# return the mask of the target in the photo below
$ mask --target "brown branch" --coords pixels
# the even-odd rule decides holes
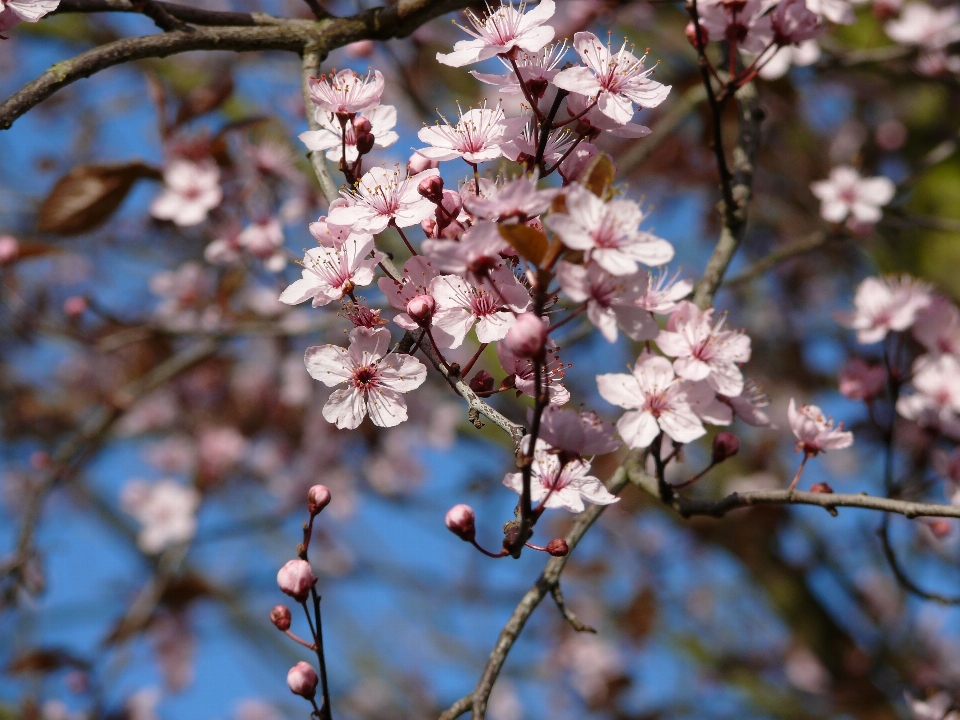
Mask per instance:
[[[316,131],[322,129],[315,117],[315,106],[311,99],[309,88],[309,80],[319,74],[319,67],[325,57],[324,53],[315,45],[310,45],[303,50],[302,59],[301,85],[307,122],[311,131]],[[319,184],[321,191],[328,203],[332,203],[339,195],[338,189],[330,174],[323,151],[308,151],[307,156]]]
[[[597,633],[596,629],[582,622],[566,605],[560,586],[559,582],[551,588],[551,595],[557,607],[567,622],[578,632]]]
[[[831,236],[821,231],[817,231],[806,237],[778,248],[755,262],[735,277],[723,282],[723,287],[730,287],[743,284],[763,274],[785,260],[816,249],[826,244],[831,240]]]
[[[273,24],[280,20],[261,13],[228,12],[207,10],[159,0],[154,0],[153,4],[157,5],[173,18],[190,24],[209,26],[249,26]],[[139,12],[131,0],[62,0],[54,14],[75,13],[91,13],[110,12],[133,13]]]
[[[902,567],[897,558],[889,537],[889,515],[884,515],[878,534],[880,538],[884,556],[899,585],[911,593],[925,600],[932,601],[945,605],[960,605],[960,596],[946,596],[924,590],[913,581]]]

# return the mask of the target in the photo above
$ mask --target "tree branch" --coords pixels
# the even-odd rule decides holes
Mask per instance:
[[[322,129],[315,117],[315,108],[309,90],[309,80],[319,74],[319,68],[325,56],[315,45],[309,45],[303,50],[302,61],[301,83],[305,112],[310,131],[316,131]],[[340,195],[337,186],[330,174],[323,151],[308,151],[307,156],[319,184],[321,191],[328,203],[332,203]]]
[[[274,24],[281,20],[262,13],[228,12],[207,10],[159,0],[154,0],[154,4],[160,7],[170,16],[178,20],[196,25],[213,26],[249,26]],[[91,13],[110,12],[133,13],[139,12],[131,0],[62,0],[53,14],[76,13]]]

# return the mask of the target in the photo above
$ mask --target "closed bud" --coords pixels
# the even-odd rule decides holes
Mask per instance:
[[[331,494],[329,490],[326,486],[318,484],[311,487],[308,492],[307,502],[310,515],[314,516],[320,513],[331,501]]]
[[[695,49],[700,49],[706,44],[707,38],[707,33],[701,24],[700,29],[699,37],[698,39],[696,28],[693,22],[691,21],[686,26],[684,31],[687,39]]]
[[[438,205],[442,200],[443,196],[443,181],[441,177],[434,175],[423,179],[418,186],[418,191],[420,195]]]
[[[547,543],[546,550],[551,556],[558,557],[562,557],[567,555],[569,551],[568,545],[564,538],[556,538]]]
[[[433,315],[436,304],[434,298],[430,295],[422,294],[414,297],[407,303],[406,308],[407,315],[422,327],[428,325]]]
[[[435,169],[439,167],[439,162],[428,158],[418,153],[414,153],[408,161],[407,166],[408,175],[414,175],[429,169]]]
[[[951,533],[951,525],[950,521],[943,519],[928,520],[928,525],[932,533],[938,540],[946,537]]]
[[[286,563],[277,574],[278,585],[283,592],[297,601],[302,602],[306,600],[312,587],[316,584],[317,580],[308,562],[300,559],[294,559]]]
[[[435,218],[429,217],[421,221],[421,227],[426,236],[432,238],[437,237],[438,231],[438,224]]]
[[[319,679],[317,674],[311,666],[305,662],[299,662],[289,670],[287,677],[287,682],[291,692],[307,699],[311,700],[315,697]]]
[[[714,438],[712,452],[712,463],[716,465],[737,454],[740,447],[740,442],[737,436],[729,432],[721,431]]]
[[[284,632],[288,630],[291,624],[291,612],[285,605],[277,605],[271,610],[270,617],[271,621],[277,629]]]
[[[492,375],[484,370],[480,370],[469,380],[469,386],[475,393],[484,394],[491,392],[494,388],[495,381]]]
[[[821,483],[816,483],[811,486],[810,492],[814,493],[823,494],[832,494],[835,492],[832,488],[828,483],[824,482],[819,482]]]
[[[469,542],[473,540],[475,536],[475,514],[472,508],[465,504],[457,504],[448,511],[445,518],[445,523],[448,529],[463,540]]]
[[[8,235],[4,235],[0,237],[0,266],[8,264],[12,262],[18,257],[20,251],[19,242],[12,236]]]
[[[438,212],[438,220],[441,215],[446,215],[446,222],[440,224],[445,225],[457,219],[463,207],[463,201],[460,193],[446,190],[442,194],[442,200],[441,202],[444,212]]]
[[[356,136],[356,147],[359,155],[364,155],[369,153],[373,149],[375,142],[375,138],[372,133],[366,132],[368,133],[358,133]]]
[[[534,98],[539,99],[543,97],[548,87],[548,81],[542,78],[538,78],[530,81],[527,84],[529,91]]]
[[[88,309],[89,304],[86,298],[82,296],[71,296],[64,301],[63,308],[63,312],[71,319],[77,319]]]
[[[354,118],[353,125],[355,133],[358,135],[371,133],[372,127],[369,118],[359,116]]]
[[[547,326],[539,316],[534,313],[527,312],[519,315],[513,325],[507,333],[503,341],[508,349],[518,357],[527,358],[537,358],[543,354],[547,338]]]

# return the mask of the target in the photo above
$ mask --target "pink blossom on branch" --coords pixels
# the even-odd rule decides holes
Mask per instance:
[[[864,178],[851,166],[839,166],[832,169],[827,180],[817,181],[811,184],[811,190],[815,196],[821,200],[821,217],[829,222],[839,223],[848,218],[859,223],[870,224],[875,223],[881,219],[882,213],[880,209],[893,199],[896,188],[892,181],[883,176]]]
[[[870,344],[883,340],[889,332],[898,332],[907,330],[914,324],[920,311],[931,303],[931,287],[927,284],[905,275],[900,277],[868,277],[858,286],[854,299],[854,310],[835,313],[836,320],[843,326],[857,331],[857,341],[862,344]]]
[[[495,109],[483,108],[471,109],[461,115],[456,125],[452,125],[443,117],[444,123],[422,128],[418,133],[418,138],[430,146],[418,149],[417,153],[429,159],[440,161],[450,160],[461,157],[467,162],[474,165],[501,157],[503,153],[501,147],[505,142],[512,139],[522,132],[526,122],[525,118],[506,118],[499,104]]]
[[[477,336],[480,342],[493,342],[503,339],[515,321],[516,314],[527,310],[531,302],[528,292],[517,280],[508,267],[501,265],[489,273],[487,281],[480,285],[473,285],[462,278],[452,275],[439,276],[431,282],[430,293],[436,300],[437,308],[433,323],[452,338],[451,348],[459,347],[470,329],[477,323]]]
[[[587,456],[607,454],[618,449],[622,443],[616,437],[616,431],[612,424],[601,421],[595,412],[580,412],[571,408],[562,408],[555,404],[550,404],[542,412],[539,438],[554,448],[579,456]]]
[[[497,355],[502,367],[508,376],[505,383],[516,388],[518,395],[523,394],[533,398],[537,392],[535,380],[534,363],[530,359],[517,356],[503,343],[497,343]],[[565,367],[559,356],[555,345],[552,340],[548,340],[546,361],[540,380],[540,393],[545,390],[549,403],[563,405],[570,401],[570,393],[561,381],[565,374]]]
[[[164,191],[150,204],[150,213],[156,219],[173,221],[177,226],[189,226],[196,225],[204,221],[211,210],[219,205],[222,199],[219,168],[210,160],[198,163],[183,159],[173,159],[164,170]]]
[[[374,278],[375,268],[380,260],[380,254],[373,250],[374,244],[372,237],[362,242],[359,237],[351,235],[340,247],[322,247],[309,249],[304,256],[302,277],[286,288],[279,298],[281,302],[293,305],[312,299],[314,308],[341,299],[356,287],[370,285]]]
[[[512,1],[502,3],[497,9],[491,9],[484,17],[478,17],[470,10],[465,13],[473,29],[459,26],[475,39],[457,41],[451,54],[438,53],[436,57],[439,63],[454,67],[460,67],[489,59],[498,55],[505,56],[515,49],[529,53],[537,53],[554,39],[554,28],[544,24],[555,12],[555,0],[543,0],[529,12],[525,12],[527,3],[521,2],[517,8]]]
[[[435,212],[435,205],[418,193],[418,185],[424,178],[439,174],[436,169],[429,169],[413,176],[401,177],[399,167],[391,170],[376,166],[367,171],[352,191],[341,191],[345,198],[354,204],[332,208],[327,218],[329,224],[351,228],[355,232],[378,234],[387,228],[391,223],[401,228],[417,225]]]
[[[792,397],[788,409],[788,418],[791,429],[798,440],[797,445],[797,452],[803,451],[807,456],[814,456],[821,452],[850,447],[853,443],[853,434],[848,431],[844,431],[842,422],[835,428],[832,420],[825,417],[818,406],[810,405],[801,405],[798,410]]]
[[[347,115],[351,116],[380,104],[380,100],[385,84],[382,74],[378,71],[374,71],[372,77],[369,72],[365,77],[361,77],[354,70],[346,69],[330,76],[324,75],[319,78],[309,78],[309,91],[311,99],[320,109],[339,115]]]
[[[870,365],[859,358],[852,358],[841,372],[839,378],[839,391],[845,397],[852,400],[872,401],[882,394],[887,382],[887,371],[882,365]]]
[[[345,135],[335,114],[316,108],[314,113],[321,130],[303,132],[298,137],[310,151],[326,151],[327,159],[336,162],[340,162],[344,143],[346,147],[346,161],[353,164],[358,158],[357,140],[358,136],[355,127],[355,121],[347,123]],[[370,132],[374,139],[374,146],[382,149],[392,146],[400,137],[394,130],[397,121],[396,108],[390,105],[380,105],[365,111],[356,120],[364,118],[370,122]]]
[[[567,50],[567,42],[564,42],[544,47],[539,53],[529,53],[522,51],[516,54],[515,62],[520,71],[520,76],[538,98],[544,94],[535,92],[539,88],[546,90],[547,86],[560,71],[558,67]],[[509,62],[500,56],[500,61],[509,72],[505,75],[499,75],[470,71],[471,75],[482,83],[497,86],[501,95],[514,95],[522,92],[518,78]]]

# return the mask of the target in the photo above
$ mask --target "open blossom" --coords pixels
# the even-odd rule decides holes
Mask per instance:
[[[465,232],[459,241],[448,239],[426,239],[422,246],[423,253],[441,270],[463,276],[468,280],[481,285],[487,273],[503,263],[501,255],[511,249],[501,235],[497,223],[488,221],[480,221]]]
[[[368,233],[355,232],[348,226],[341,226],[329,223],[327,216],[321,216],[318,220],[309,224],[308,229],[319,245],[326,247],[339,247],[349,238],[353,236],[361,243],[374,239],[373,235]],[[353,203],[342,197],[336,199],[330,204],[329,212],[341,207],[350,207]]]
[[[538,86],[543,87],[544,91],[559,71],[558,66],[567,52],[567,42],[549,45],[536,53],[518,52],[514,60],[522,78],[528,86],[534,88],[534,95]],[[500,95],[520,94],[522,91],[516,74],[508,61],[501,57],[500,61],[508,71],[506,75],[498,75],[476,71],[470,71],[471,75],[482,83],[498,86]]]
[[[770,14],[770,18],[774,42],[781,46],[794,45],[814,38],[820,35],[825,31],[825,27],[821,24],[818,16],[808,8],[804,0],[782,0]]]
[[[401,228],[415,225],[435,213],[435,205],[418,193],[418,185],[425,178],[439,174],[436,169],[430,169],[409,177],[401,177],[399,168],[388,170],[382,167],[375,167],[366,172],[352,191],[344,193],[346,199],[353,201],[353,205],[344,205],[331,209],[326,221],[330,224],[352,228],[354,232],[377,234],[384,231],[391,223]]]
[[[612,119],[597,107],[590,107],[593,103],[593,98],[578,94],[570,94],[567,99],[567,111],[571,118],[577,116],[578,131],[583,132],[583,127],[588,131],[587,136],[593,138],[603,132],[607,132],[617,137],[632,138],[646,137],[652,131],[646,126],[630,122],[622,122]]]
[[[637,271],[639,262],[654,267],[669,262],[674,256],[673,246],[667,241],[642,231],[638,227],[643,218],[643,213],[635,202],[627,200],[613,200],[605,202],[581,185],[575,184],[569,187],[566,193],[566,213],[553,213],[547,219],[547,224],[569,248],[584,251],[586,260],[595,262],[606,271],[616,275],[628,275]]]
[[[688,392],[692,388],[675,376],[672,364],[668,359],[645,351],[639,358],[631,374],[613,374],[597,375],[599,394],[608,402],[631,410],[621,417],[617,424],[618,430],[625,443],[632,448],[644,448],[649,446],[661,431],[677,442],[687,443],[703,436],[706,432],[701,420],[692,408]],[[701,386],[694,389],[694,395],[704,394]]]
[[[344,141],[346,148],[346,162],[353,163],[358,159],[357,138],[354,122],[347,123],[345,135],[335,114],[316,107],[315,116],[322,129],[314,131],[306,131],[298,136],[310,151],[326,151],[326,158],[337,163],[341,160]],[[389,105],[379,105],[363,112],[362,117],[370,122],[370,132],[374,138],[374,146],[382,149],[389,147],[399,139],[399,135],[393,130],[397,122],[396,107]]]
[[[342,429],[355,429],[369,413],[374,424],[383,427],[393,427],[408,419],[404,394],[419,387],[426,380],[427,370],[416,358],[409,355],[387,352],[390,342],[390,334],[387,330],[357,327],[350,334],[350,344],[348,349],[332,345],[314,346],[307,349],[305,356],[306,367],[311,377],[330,387],[346,384],[345,388],[333,391],[323,408],[323,418]]]
[[[502,3],[497,9],[491,9],[486,16],[478,17],[470,10],[465,13],[473,28],[460,27],[475,39],[458,41],[450,54],[437,53],[437,61],[448,66],[460,67],[482,61],[498,55],[505,55],[515,48],[530,53],[537,53],[554,39],[554,29],[545,23],[555,12],[555,0],[543,0],[529,12],[525,12],[526,4],[522,1],[517,8],[512,1]]]
[[[760,53],[768,46],[772,39],[772,32],[770,16],[767,12],[769,5],[761,0],[748,0],[744,2],[730,2],[722,0],[698,0],[698,15],[702,29],[706,31],[709,39],[715,41],[725,40],[743,51],[750,53]]]
[[[852,24],[857,20],[850,0],[806,0],[806,4],[810,11],[834,23],[847,25]],[[853,0],[859,4],[862,0]],[[902,2],[902,0],[893,0],[897,2]]]
[[[584,501],[592,504],[605,505],[617,502],[618,498],[609,493],[600,480],[590,474],[590,463],[582,459],[570,459],[564,464],[551,446],[538,438],[534,452],[534,459],[531,474],[531,500],[537,504],[545,499],[544,505],[548,508],[563,508],[575,513],[582,512],[585,508]],[[521,494],[523,489],[522,472],[506,474],[503,485]],[[529,435],[524,440],[529,445]]]
[[[939,50],[960,39],[960,7],[949,5],[941,9],[937,9],[923,2],[912,2],[905,6],[900,17],[887,23],[885,29],[890,38],[899,44],[919,46],[928,50]]]
[[[540,215],[547,210],[560,189],[538,189],[536,178],[526,175],[505,183],[502,187],[496,187],[490,192],[479,196],[469,193],[463,195],[463,207],[478,220],[497,220],[502,221],[513,220],[525,222]]]
[[[471,109],[461,115],[456,125],[452,125],[444,118],[444,124],[423,127],[417,134],[421,141],[428,143],[429,147],[417,149],[418,153],[429,159],[444,161],[461,157],[467,162],[475,165],[485,161],[492,160],[502,156],[501,145],[522,132],[526,122],[525,118],[506,118],[499,104],[495,109],[483,108]]]
[[[939,692],[925,701],[916,698],[905,692],[905,697],[910,714],[913,720],[960,720],[960,711],[950,709],[954,706],[953,700],[948,692]]]
[[[735,416],[739,418],[749,425],[756,427],[764,427],[771,426],[772,422],[768,415],[761,409],[769,405],[769,399],[759,386],[752,380],[748,378],[745,382],[743,391],[738,396],[725,396],[721,394],[717,394],[717,400],[730,406]]]
[[[434,313],[436,302],[431,293],[431,282],[440,275],[429,259],[423,256],[413,256],[405,262],[400,280],[387,277],[378,280],[378,286],[392,306],[403,311],[394,317],[394,322],[406,330],[415,330],[422,326],[406,312],[412,301],[419,298],[419,304],[428,307],[429,303],[428,298],[433,301],[434,309],[429,312]],[[442,329],[438,327],[432,330],[434,338],[441,347],[450,347],[453,338]]]
[[[497,343],[497,353],[501,366],[508,376],[505,382],[512,383],[518,393],[534,398],[537,393],[534,363],[531,359],[517,356],[503,343]],[[561,382],[565,375],[565,367],[558,354],[555,343],[548,338],[546,348],[546,358],[541,375],[541,393],[545,388],[549,403],[563,405],[569,402],[571,396],[568,390]]]
[[[601,112],[622,125],[631,120],[635,112],[634,104],[644,108],[656,107],[666,98],[671,88],[649,78],[655,68],[646,69],[644,63],[645,57],[638,58],[626,49],[626,42],[616,54],[591,32],[579,32],[574,35],[574,47],[585,65],[562,70],[554,79],[554,84],[564,90],[597,99],[597,106]]]
[[[213,161],[197,163],[182,159],[175,159],[164,169],[164,191],[151,203],[150,212],[153,217],[163,220],[169,220],[180,226],[197,225],[205,220],[210,210],[219,205],[222,199],[219,169]]]
[[[812,456],[824,451],[847,448],[853,444],[853,434],[848,431],[844,431],[842,422],[835,428],[832,419],[828,419],[824,416],[819,407],[812,405],[801,405],[798,410],[792,397],[788,409],[788,418],[791,429],[798,440],[796,449]]]
[[[373,281],[375,268],[381,256],[373,251],[374,243],[372,238],[362,241],[356,236],[351,236],[339,247],[330,248],[324,247],[312,248],[304,255],[302,278],[291,284],[280,296],[280,302],[292,305],[301,303],[312,298],[314,308],[340,299],[355,287],[368,285]]]
[[[839,391],[844,397],[853,400],[871,401],[879,396],[883,391],[887,381],[887,371],[882,365],[869,365],[860,358],[853,358],[847,364],[839,375]]]
[[[123,488],[120,500],[121,508],[136,519],[143,526],[136,541],[144,552],[152,554],[158,553],[170,546],[188,541],[195,535],[197,527],[196,513],[201,501],[200,495],[195,488],[185,486],[169,478],[155,483],[135,479]]]
[[[803,67],[811,65],[821,58],[821,50],[816,40],[807,40],[795,46],[784,46],[779,48],[772,57],[765,61],[759,72],[760,77],[769,80],[777,79],[785,75],[789,71],[791,66]]]
[[[655,274],[648,273],[645,289],[636,302],[638,306],[651,313],[664,315],[672,313],[680,301],[691,293],[694,283],[688,279],[679,279],[679,272],[671,276],[666,271]]]
[[[713,325],[713,307],[703,312],[689,301],[681,302],[668,321],[666,329],[660,332],[656,340],[657,344],[664,353],[674,358],[673,367],[679,377],[693,381],[705,381],[717,392],[727,396],[738,396],[743,389],[743,377],[738,365],[749,360],[751,352],[750,338],[745,333],[723,329],[724,319]]]
[[[262,220],[252,223],[239,233],[236,239],[238,245],[253,256],[264,261],[267,269],[277,273],[286,266],[286,256],[283,250],[284,237],[282,227],[278,219],[274,217],[268,217]]]
[[[921,356],[913,364],[913,383],[916,393],[901,396],[897,403],[897,410],[901,415],[922,425],[942,425],[954,427],[960,414],[960,360],[951,355]]]
[[[13,28],[21,22],[29,22],[34,23],[46,15],[52,13],[59,5],[59,0],[3,0],[0,4],[0,32]]]
[[[944,353],[960,356],[960,311],[953,302],[941,295],[933,295],[929,304],[919,311],[911,328],[912,335],[931,353],[936,354]]]
[[[385,85],[384,78],[378,70],[361,78],[354,70],[346,69],[332,75],[309,79],[309,91],[311,99],[319,108],[335,114],[351,116],[378,105]]]
[[[622,443],[616,437],[615,428],[609,423],[602,422],[595,412],[580,412],[571,408],[564,409],[555,404],[549,404],[542,412],[539,438],[558,450],[580,456],[590,456],[610,453],[618,449]]]
[[[531,301],[528,292],[517,280],[508,267],[502,265],[489,273],[487,282],[481,285],[473,285],[462,278],[452,275],[439,276],[431,282],[430,293],[436,300],[437,308],[433,323],[452,338],[451,348],[458,348],[473,325],[477,323],[477,336],[480,342],[493,342],[503,339],[515,321],[516,314],[528,310]]]
[[[870,344],[884,339],[889,332],[906,330],[912,326],[921,310],[931,303],[931,294],[929,285],[905,275],[901,277],[866,278],[858,287],[854,299],[854,310],[836,313],[836,319],[841,325],[857,331],[857,342],[864,344]]]
[[[879,221],[882,216],[880,208],[892,201],[896,188],[892,181],[883,176],[864,178],[852,167],[843,165],[833,168],[827,180],[817,181],[811,184],[811,190],[815,196],[821,200],[821,216],[829,222],[839,223],[848,218],[859,223],[873,224]]]
[[[640,341],[655,339],[660,329],[651,313],[640,307],[637,302],[641,296],[647,280],[645,273],[623,276],[611,275],[594,262],[583,266],[562,261],[557,265],[557,277],[562,291],[575,302],[587,302],[587,314],[590,321],[610,343],[616,340],[619,326],[632,339]]]

